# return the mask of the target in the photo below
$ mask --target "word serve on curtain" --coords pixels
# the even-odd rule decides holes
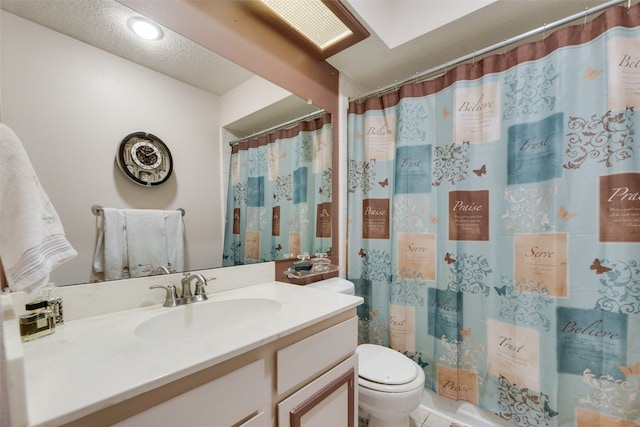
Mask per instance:
[[[223,256],[223,266],[235,265],[282,259],[284,254],[296,255],[306,252],[310,254],[331,251],[332,149],[332,127],[330,114],[324,114],[318,118],[298,123],[294,126],[234,144],[230,160],[225,237]]]
[[[542,40],[453,69],[435,80],[404,85],[395,92],[350,104],[348,127],[348,217],[349,247],[348,276],[366,302],[359,309],[361,341],[389,345],[417,361],[425,369],[427,386],[447,398],[469,401],[519,426],[627,426],[640,424],[640,144],[636,133],[640,127],[636,110],[640,105],[640,6],[611,8],[589,23],[561,29]]]

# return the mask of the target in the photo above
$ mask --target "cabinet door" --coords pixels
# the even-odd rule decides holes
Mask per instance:
[[[278,427],[355,427],[357,420],[357,356],[353,355],[349,358],[278,404]]]

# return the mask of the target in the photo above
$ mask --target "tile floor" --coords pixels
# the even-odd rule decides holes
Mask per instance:
[[[443,418],[431,413],[425,409],[419,408],[410,415],[410,427],[471,427],[464,424],[460,424],[452,422],[450,420]],[[366,420],[360,419],[359,422],[359,427],[367,427],[368,423]]]
[[[451,421],[447,420],[427,411],[423,408],[419,408],[411,414],[410,419],[410,427],[459,427],[456,425],[451,423]]]

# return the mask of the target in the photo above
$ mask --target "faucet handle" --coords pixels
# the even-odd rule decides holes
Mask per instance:
[[[196,274],[196,281],[194,297],[195,297],[196,301],[202,301],[207,299],[205,288],[208,279],[199,274]]]
[[[183,273],[183,277],[181,280],[182,286],[182,290],[181,297],[186,300],[192,297],[191,287],[190,284],[191,280],[191,276],[189,272],[185,272]]]
[[[173,307],[177,306],[181,304],[181,300],[177,296],[176,287],[173,285],[164,286],[160,285],[153,285],[148,288],[153,289],[161,288],[166,290],[166,295],[165,300],[163,306],[168,307]]]
[[[204,295],[206,298],[206,292],[204,288],[207,285],[206,278],[204,282],[198,281],[196,283],[195,291],[194,295],[198,296],[199,295]]]

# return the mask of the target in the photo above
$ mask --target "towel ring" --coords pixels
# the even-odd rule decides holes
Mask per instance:
[[[103,207],[100,205],[93,205],[91,208],[91,212],[96,216],[97,216],[101,215],[103,211]],[[177,211],[181,212],[181,214],[184,218],[185,214],[185,209],[181,208],[178,208]]]

